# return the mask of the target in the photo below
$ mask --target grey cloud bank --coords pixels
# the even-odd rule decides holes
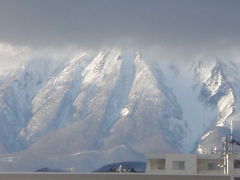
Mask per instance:
[[[170,47],[197,50],[216,48],[217,49],[234,48],[240,45],[240,1],[234,0],[220,0],[155,0],[55,0],[0,0],[0,42],[4,42],[17,45],[21,45],[37,47],[57,47],[72,44],[83,47],[89,48],[100,47],[104,45],[124,45],[137,46],[143,48],[156,45],[162,45]]]

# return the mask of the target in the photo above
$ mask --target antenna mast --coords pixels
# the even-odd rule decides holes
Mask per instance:
[[[231,118],[231,125],[230,123],[231,127],[231,136],[230,134],[231,138],[230,140],[231,144],[232,148],[231,146],[232,150],[231,148],[232,152],[234,151],[234,146],[233,139],[234,141],[233,132],[233,120]]]

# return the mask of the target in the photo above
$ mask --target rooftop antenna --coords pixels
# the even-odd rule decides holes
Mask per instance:
[[[223,153],[224,161],[224,174],[227,174],[225,175],[229,174],[229,160],[231,152],[233,154],[233,141],[234,143],[233,136],[233,129],[232,120],[231,118],[230,125],[230,136],[226,135],[223,139],[224,147]],[[229,146],[231,143],[231,151],[229,149],[230,147]],[[226,121],[225,122],[226,124]]]
[[[236,153],[238,153],[234,151],[234,144],[238,145],[239,146],[240,146],[240,142],[234,139],[233,132],[233,121],[231,118],[230,125],[230,136],[225,136],[223,140],[224,142],[224,149],[223,153],[224,159],[224,174],[228,174],[230,173],[229,168],[230,168],[229,166],[230,156],[231,156]],[[230,147],[231,144],[231,150],[229,149]]]
[[[227,175],[229,174],[229,145],[230,143],[229,136],[225,136],[227,137],[224,137],[223,142],[224,140],[224,149],[223,153],[224,163],[224,167],[223,165],[224,169],[224,174]]]
[[[232,148],[234,148],[233,144],[234,146],[233,139],[234,139],[233,134],[233,121],[231,117],[230,128],[231,132],[230,137],[231,147],[232,145],[231,149],[233,153],[234,149]]]

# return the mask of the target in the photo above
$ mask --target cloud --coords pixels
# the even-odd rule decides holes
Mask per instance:
[[[141,48],[145,48],[150,46],[163,45],[167,47],[183,49],[189,49],[197,51],[212,49],[218,49],[233,48],[240,45],[240,25],[239,21],[240,15],[240,1],[236,0],[231,0],[227,1],[223,0],[180,0],[81,0],[5,0],[0,0],[1,4],[0,9],[0,42],[35,47],[62,47],[71,44],[87,48],[91,48],[111,45],[122,46],[136,46]]]

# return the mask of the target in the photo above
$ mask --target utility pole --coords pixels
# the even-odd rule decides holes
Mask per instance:
[[[224,149],[223,153],[224,161],[224,167],[223,165],[224,169],[224,173],[225,175],[229,175],[229,155],[230,157],[229,150],[229,142],[230,144],[229,138],[227,135],[224,139]]]

